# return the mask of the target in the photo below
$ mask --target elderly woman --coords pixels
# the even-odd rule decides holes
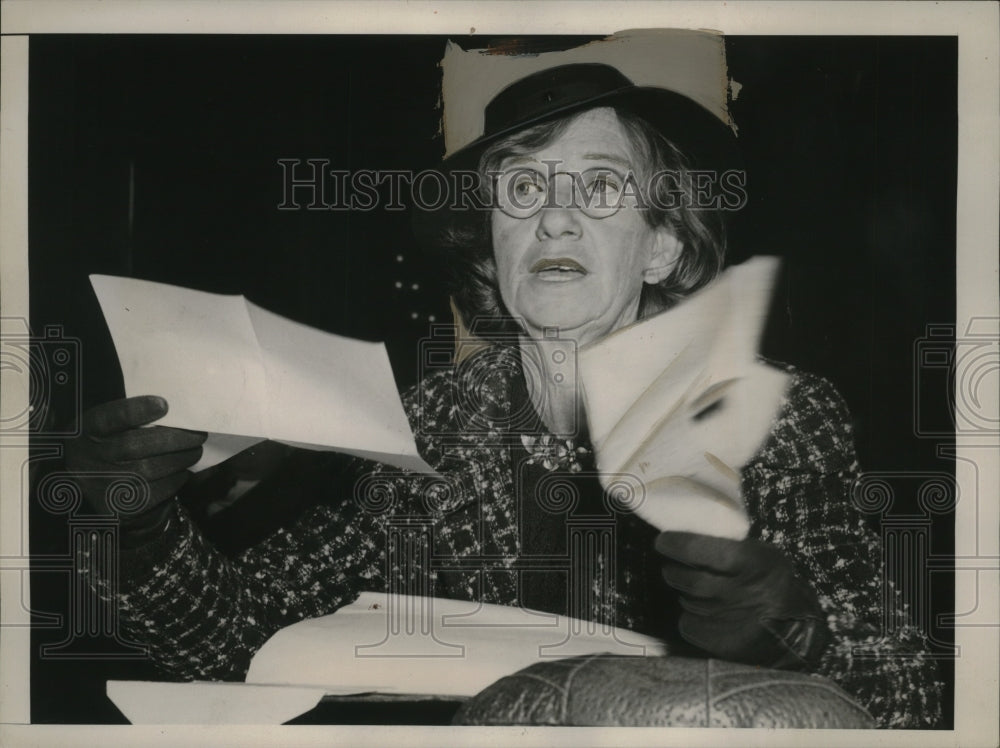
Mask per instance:
[[[916,629],[882,630],[879,546],[851,505],[850,490],[857,472],[847,411],[838,395],[822,380],[796,371],[768,438],[741,474],[751,525],[749,538],[739,541],[658,530],[607,502],[597,479],[575,370],[538,351],[552,333],[579,346],[592,343],[644,317],[666,310],[713,278],[724,264],[723,207],[734,194],[708,195],[691,181],[692,169],[721,174],[736,164],[732,133],[715,117],[677,92],[635,87],[613,67],[573,64],[531,75],[498,94],[486,111],[486,135],[445,161],[444,170],[479,174],[478,209],[429,211],[417,218],[418,234],[448,261],[456,306],[481,348],[451,369],[433,373],[403,397],[422,455],[446,480],[431,483],[375,463],[354,462],[354,496],[335,496],[234,559],[219,553],[174,499],[198,458],[204,435],[165,427],[140,428],[166,412],[162,398],[143,397],[109,403],[86,414],[84,435],[68,448],[68,461],[76,470],[136,471],[150,483],[150,509],[124,520],[119,609],[133,636],[147,643],[160,666],[181,677],[241,679],[254,652],[281,626],[334,611],[368,589],[431,589],[433,594],[566,613],[661,636],[671,642],[671,651],[828,675],[865,706],[882,726],[930,726],[940,713],[932,663],[922,657],[924,641]],[[526,559],[566,557],[567,523],[579,516],[606,518],[614,541],[573,568],[524,563]],[[433,559],[402,565],[387,563],[388,527],[395,516],[432,529]],[[553,507],[544,490],[553,475],[575,483],[575,507]],[[103,509],[105,487],[100,478],[81,479],[87,496]]]

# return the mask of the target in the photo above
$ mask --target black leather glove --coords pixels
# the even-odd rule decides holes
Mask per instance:
[[[140,427],[164,416],[168,409],[167,401],[157,396],[139,396],[110,402],[94,407],[82,415],[81,435],[67,442],[65,452],[67,470],[75,473],[85,499],[97,513],[118,515],[123,532],[134,542],[153,536],[164,526],[173,510],[173,498],[191,475],[187,469],[200,459],[207,434],[162,426]],[[109,503],[109,488],[124,475],[132,476],[139,490],[138,502],[129,502],[127,511]]]
[[[682,612],[678,623],[681,637],[717,658],[775,668],[808,669],[814,668],[831,638],[816,596],[810,585],[797,576],[790,560],[775,547],[757,540],[737,541],[684,532],[662,532],[655,541],[655,549],[666,558],[662,566],[664,580],[679,593]]]

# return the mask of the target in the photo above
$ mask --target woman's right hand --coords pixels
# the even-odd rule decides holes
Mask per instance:
[[[74,473],[86,500],[94,510],[102,514],[118,514],[109,502],[108,490],[111,484],[122,479],[123,474],[137,478],[145,489],[143,505],[129,508],[127,516],[123,510],[120,517],[125,528],[143,529],[161,525],[165,521],[171,507],[169,500],[175,496],[191,475],[187,470],[201,458],[206,433],[161,426],[142,427],[163,417],[169,408],[165,399],[155,396],[140,396],[108,402],[91,408],[83,414],[80,435],[67,442],[65,453],[66,465],[69,471]]]

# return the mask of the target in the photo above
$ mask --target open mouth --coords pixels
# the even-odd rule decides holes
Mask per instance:
[[[539,260],[531,266],[530,271],[540,279],[550,281],[567,281],[581,278],[587,275],[587,270],[575,260],[568,258],[545,258]]]

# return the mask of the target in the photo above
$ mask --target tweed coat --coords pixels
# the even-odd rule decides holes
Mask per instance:
[[[181,679],[242,679],[254,652],[279,628],[309,617],[327,614],[350,602],[363,590],[391,590],[538,608],[556,591],[568,590],[556,607],[576,616],[654,634],[683,646],[676,638],[676,601],[660,579],[653,543],[657,532],[632,515],[625,501],[599,489],[590,448],[548,434],[529,405],[517,349],[495,345],[455,367],[429,374],[402,398],[423,456],[441,474],[439,478],[420,477],[380,464],[357,460],[353,484],[343,495],[326,497],[302,516],[236,557],[228,557],[213,546],[181,507],[163,533],[145,545],[122,551],[118,589],[99,579],[94,583],[116,603],[129,635],[147,644],[157,664]],[[798,574],[814,587],[833,637],[815,672],[833,679],[886,727],[931,727],[940,717],[940,684],[922,632],[907,622],[907,611],[883,610],[892,585],[882,579],[881,544],[851,500],[858,472],[848,411],[838,393],[823,379],[791,369],[791,382],[766,442],[742,470],[742,488],[751,522],[750,536],[775,545],[793,561]],[[891,614],[897,625],[882,625]]]

